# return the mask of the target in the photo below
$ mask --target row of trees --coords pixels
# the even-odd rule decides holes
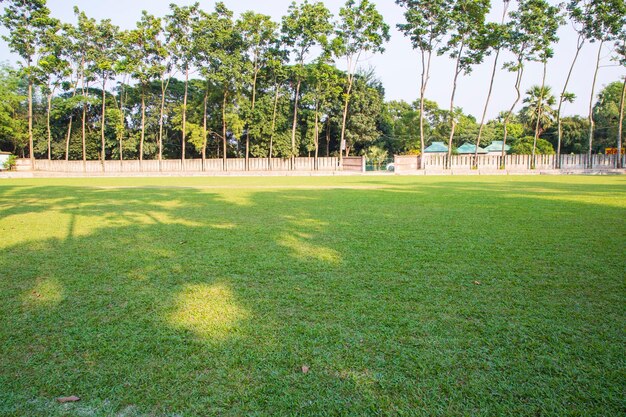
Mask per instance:
[[[356,78],[345,132],[356,153],[384,155],[419,153],[420,121],[420,102],[385,101],[382,86],[370,73],[360,73]],[[169,83],[164,105],[165,123],[160,124],[160,83],[152,82],[145,91],[146,110],[143,115],[146,140],[143,147],[144,158],[158,158],[159,149],[157,139],[163,128],[163,158],[173,159],[181,157],[180,104],[184,97],[184,81],[173,78]],[[0,148],[23,155],[28,146],[27,117],[27,80],[14,70],[0,68]],[[254,122],[258,133],[250,145],[250,155],[257,157],[287,157],[291,155],[291,100],[287,94],[282,94],[276,104],[276,122],[273,127],[274,97],[261,98],[256,104],[260,117]],[[107,95],[107,120],[116,120],[123,110],[126,122],[122,150],[117,139],[122,131],[114,123],[106,126],[106,158],[139,159],[142,120],[140,87],[126,86],[121,111],[119,93]],[[82,108],[69,91],[52,99],[51,123],[51,159],[82,159],[82,129],[72,129],[69,143],[67,139],[69,121],[82,119]],[[614,81],[601,91],[594,106],[594,142],[597,152],[615,146],[624,83]],[[521,109],[509,118],[507,127],[514,153],[527,154],[532,152],[540,85],[527,90]],[[457,123],[453,140],[453,149],[466,142],[475,144],[480,131],[483,144],[502,139],[507,111],[502,112],[494,119],[484,123],[456,107],[454,113]],[[201,158],[204,141],[202,120],[204,111],[205,86],[201,81],[192,79],[188,86],[188,157]],[[538,153],[553,154],[558,144],[556,97],[547,85],[547,97],[542,102],[539,139],[536,144]],[[561,151],[567,153],[587,153],[589,123],[584,116],[561,117]],[[99,122],[101,89],[91,87],[87,93],[90,100],[86,115],[86,159],[99,159],[101,150]],[[439,108],[436,102],[425,100],[423,127],[428,143],[434,141],[446,142],[450,135],[449,110]],[[315,113],[305,92],[298,121],[298,149],[301,154],[314,156]],[[48,153],[46,97],[37,93],[34,98],[34,154],[45,159]],[[341,118],[325,115],[318,123],[319,151],[321,156],[338,154]],[[207,156],[222,156],[222,138],[212,133],[221,127],[220,120],[208,116]],[[228,156],[245,156],[245,135],[236,141],[229,132]],[[328,104],[329,112],[340,115],[343,104],[340,88],[336,88],[334,97]],[[220,115],[219,90],[208,97],[208,113]],[[302,91],[309,91],[310,77],[304,77]],[[343,72],[335,71],[337,81],[342,79]]]
[[[206,158],[209,136],[220,137],[222,144],[221,155],[226,159],[231,141],[243,146],[246,160],[251,152],[251,145],[257,147],[256,154],[274,151],[274,136],[282,133],[278,111],[287,97],[292,97],[293,106],[289,150],[281,149],[281,156],[295,156],[303,150],[319,152],[320,124],[331,119],[330,112],[335,110],[337,98],[342,102],[339,127],[341,148],[348,154],[354,143],[349,139],[360,134],[358,127],[348,130],[350,102],[354,93],[367,94],[367,80],[357,82],[356,70],[362,54],[383,52],[383,45],[389,38],[389,28],[376,8],[367,0],[347,0],[336,21],[323,3],[293,3],[279,25],[267,16],[248,11],[236,19],[223,3],[217,3],[213,12],[205,12],[197,4],[182,7],[172,4],[168,15],[161,19],[144,12],[135,29],[123,32],[109,20],[95,21],[76,8],[77,24],[64,24],[51,16],[44,0],[7,2],[2,20],[11,33],[6,38],[11,49],[20,56],[23,73],[28,82],[28,130],[30,157],[34,158],[33,133],[33,87],[38,86],[47,98],[47,157],[52,158],[53,134],[53,102],[56,97],[64,99],[67,105],[64,114],[68,115],[65,158],[69,159],[73,120],[81,120],[81,155],[86,161],[90,114],[99,103],[100,158],[104,160],[112,152],[107,147],[107,129],[115,132],[119,159],[123,156],[132,118],[139,118],[139,160],[145,157],[147,118],[158,111],[157,158],[163,158],[165,128],[170,127],[180,132],[180,156],[184,161],[188,142]],[[202,96],[202,113],[192,120],[189,105],[191,89],[194,97]],[[175,76],[182,78],[182,101],[168,102],[179,83]],[[348,70],[340,73],[332,64],[335,59],[346,59]],[[314,127],[304,132],[297,129],[304,119],[308,123],[312,113]],[[258,139],[268,139],[270,144],[261,151]],[[117,88],[111,92],[107,88],[114,80],[118,80]],[[94,96],[96,87],[101,95],[98,104]],[[349,120],[354,126],[359,120]],[[265,120],[271,112],[271,121]]]
[[[395,153],[423,150],[429,139],[448,142],[450,153],[461,140],[478,144],[486,140],[515,138],[514,150],[549,151],[543,137],[554,143],[557,150],[591,151],[605,144],[604,131],[623,124],[624,82],[618,97],[612,84],[610,98],[620,100],[619,121],[599,115],[608,111],[603,97],[595,106],[592,92],[588,119],[560,117],[563,103],[574,99],[567,91],[569,73],[558,98],[544,82],[558,28],[567,20],[575,24],[579,35],[576,58],[584,43],[615,44],[620,65],[625,65],[625,6],[622,1],[570,0],[564,12],[543,0],[520,0],[512,12],[507,1],[499,24],[485,21],[491,6],[489,0],[396,0],[405,10],[406,22],[398,26],[421,55],[422,69],[420,100],[415,104],[384,101],[384,90],[371,71],[357,70],[364,56],[382,52],[390,30],[369,0],[348,0],[335,19],[322,2],[292,4],[280,24],[261,14],[247,11],[237,18],[220,2],[211,13],[195,5],[181,7],[171,4],[170,13],[163,18],[144,13],[134,29],[122,31],[109,20],[95,21],[76,8],[76,23],[63,23],[52,17],[43,0],[6,0],[2,22],[10,33],[4,38],[21,59],[19,74],[5,69],[1,75],[0,94],[6,97],[0,110],[0,141],[10,141],[15,149],[28,149],[30,157],[77,159],[135,158],[240,157],[290,156],[364,152],[373,146]],[[482,117],[479,122],[455,106],[456,90],[463,77],[493,54],[493,70]],[[432,55],[448,55],[456,63],[449,109],[440,109],[426,98]],[[504,50],[515,57],[503,67],[516,73],[516,100],[495,120],[486,120],[494,79]],[[542,83],[528,91],[521,111],[515,111],[523,95],[520,87],[526,64],[537,60],[544,67]],[[587,130],[588,143],[580,144],[580,127]],[[337,70],[335,62],[344,60],[346,71]],[[621,130],[616,134],[621,147]]]
[[[509,116],[508,110],[500,112],[495,118],[484,123],[456,107],[453,116],[456,120],[455,133],[452,150],[464,143],[476,144],[479,135],[482,142],[488,144],[495,140],[502,140],[504,133],[504,123],[508,117],[507,126],[508,136],[514,138],[510,143],[514,154],[531,154],[535,140],[534,136],[537,125],[537,113],[541,114],[539,121],[539,137],[535,145],[540,154],[554,154],[560,142],[561,152],[579,154],[588,152],[588,141],[589,123],[587,117],[577,116],[561,117],[557,124],[557,100],[550,86],[545,86],[543,95],[538,84],[528,89],[521,100],[523,105],[517,112]],[[420,127],[424,129],[424,134],[428,139],[426,143],[437,141],[446,143],[450,135],[450,127],[448,110],[439,108],[435,102],[425,99],[424,104],[424,121],[420,126],[420,99],[410,104],[403,101],[391,101],[385,104],[383,118],[380,124],[382,138],[376,145],[383,147],[392,154],[420,153],[419,144],[415,139],[420,137]],[[606,86],[598,95],[593,107],[594,129],[594,151],[603,152],[607,148],[616,146],[616,138],[619,133],[618,125],[624,83],[617,81]],[[541,112],[537,111],[541,100]]]
[[[557,154],[561,152],[562,132],[561,110],[563,103],[574,99],[573,95],[567,92],[568,83],[581,49],[587,43],[598,43],[598,53],[593,77],[589,109],[588,151],[590,156],[593,148],[594,132],[593,104],[595,96],[595,88],[602,50],[605,44],[615,42],[618,62],[626,66],[626,3],[622,0],[572,0],[558,6],[553,6],[545,0],[518,0],[516,9],[509,12],[510,0],[503,0],[503,13],[500,23],[487,22],[486,17],[490,9],[490,0],[396,0],[405,10],[406,23],[399,25],[400,30],[411,39],[413,46],[420,54],[422,69],[420,96],[420,143],[422,152],[425,145],[424,121],[426,92],[430,75],[430,65],[433,54],[447,54],[455,63],[452,94],[450,100],[450,145],[453,138],[458,121],[454,116],[454,100],[460,76],[468,74],[490,54],[494,55],[492,73],[476,143],[480,143],[501,52],[508,51],[514,58],[503,64],[504,68],[515,73],[515,98],[504,119],[503,142],[507,141],[511,119],[522,96],[520,88],[526,65],[530,62],[540,62],[543,66],[543,76],[537,92],[536,120],[531,151],[534,157],[540,133],[543,105],[547,99],[548,91],[545,84],[548,61],[554,56],[553,47],[558,40],[557,33],[560,26],[569,21],[578,33],[575,57],[558,98],[557,121]],[[621,130],[617,142],[621,150]],[[619,127],[623,120],[622,110]]]

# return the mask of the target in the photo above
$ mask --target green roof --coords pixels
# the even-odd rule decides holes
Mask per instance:
[[[432,142],[430,146],[429,146],[423,151],[426,153],[431,153],[446,152],[448,151],[448,147],[442,142]]]
[[[457,149],[457,153],[460,154],[474,154],[476,150],[476,146],[473,144],[467,143],[465,143]],[[481,154],[487,153],[487,151],[480,147],[478,147],[478,153]]]
[[[501,152],[502,150],[503,145],[503,141],[492,141],[492,143],[484,149],[488,152]],[[508,145],[505,146],[505,151],[508,151],[512,148]]]

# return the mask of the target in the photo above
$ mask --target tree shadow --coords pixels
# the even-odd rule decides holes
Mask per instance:
[[[516,414],[618,411],[624,384],[619,375],[623,352],[623,325],[624,268],[620,260],[624,239],[623,209],[610,205],[537,198],[536,182],[510,198],[487,185],[464,191],[462,185],[399,186],[391,182],[389,188],[369,190],[317,190],[109,189],[82,187],[0,187],[1,227],[17,224],[14,237],[0,246],[0,387],[0,412],[7,414],[78,414],[207,415],[434,414],[461,415],[479,411],[488,414]],[[55,396],[79,394],[82,404],[62,406],[54,403]],[[609,227],[601,233],[589,234],[589,226],[602,222]],[[21,226],[34,222],[41,228],[31,234]],[[504,210],[489,203],[504,198]]]

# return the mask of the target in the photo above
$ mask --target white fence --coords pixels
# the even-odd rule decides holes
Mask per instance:
[[[482,171],[499,170],[503,168],[512,171],[519,171],[532,170],[532,155],[506,155],[503,159],[502,155],[479,155],[476,162],[477,167]],[[434,155],[425,155],[423,161],[424,171],[436,171],[448,169],[464,169],[471,170],[474,165],[474,155],[452,155],[450,159],[444,153]],[[588,155],[560,155],[560,170],[588,169]],[[419,156],[395,156],[395,172],[404,173],[419,170],[421,160]],[[592,155],[591,168],[599,170],[606,169],[615,169],[617,165],[617,155]],[[535,155],[534,170],[548,170],[557,168],[556,155]],[[622,155],[622,163],[626,162],[626,158]]]
[[[102,161],[98,160],[80,161],[50,160],[35,160],[32,168],[36,171],[59,172],[113,173],[152,172],[217,172],[230,171],[234,172],[249,171],[336,171],[340,170],[338,157],[321,157],[317,158],[299,157],[293,159],[271,158],[249,158],[247,166],[245,158],[210,159],[162,160],[126,160],[122,161],[116,160],[110,160]]]

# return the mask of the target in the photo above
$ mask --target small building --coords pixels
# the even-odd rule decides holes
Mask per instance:
[[[484,148],[487,153],[490,154],[495,154],[502,155],[503,141],[492,141],[492,143],[488,146]],[[509,145],[505,145],[504,148],[505,150],[505,154],[509,152],[511,148]]]
[[[460,154],[472,154],[472,155],[476,153],[476,147],[474,144],[468,143],[466,142],[457,149],[457,153]],[[488,152],[487,151],[479,146],[478,149],[478,154],[485,154]]]
[[[424,149],[424,153],[438,154],[439,153],[447,153],[448,151],[448,147],[442,142],[432,142],[431,145]]]
[[[8,161],[9,157],[11,154],[10,152],[6,152],[0,151],[0,170],[4,170],[4,164]]]

